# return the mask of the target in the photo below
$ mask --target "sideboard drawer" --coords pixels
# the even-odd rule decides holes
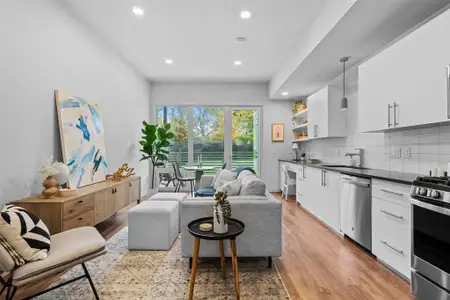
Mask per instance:
[[[94,195],[92,194],[70,201],[63,204],[63,220],[67,220],[71,219],[79,214],[89,210],[93,210],[94,202]]]
[[[63,231],[79,227],[86,226],[92,226],[95,224],[94,221],[94,210],[90,210],[82,214],[64,222],[63,227]]]

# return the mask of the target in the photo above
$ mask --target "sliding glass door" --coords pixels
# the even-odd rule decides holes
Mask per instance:
[[[258,174],[260,170],[260,107],[240,107],[192,106],[162,106],[157,108],[157,118],[158,124],[170,123],[175,136],[169,148],[169,163],[179,161],[182,167],[189,165],[197,165],[201,158],[203,165],[217,169],[227,162],[227,169],[234,169],[238,167],[253,167]],[[213,170],[205,174],[213,174],[217,171]]]

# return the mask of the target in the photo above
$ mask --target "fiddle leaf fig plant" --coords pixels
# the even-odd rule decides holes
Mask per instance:
[[[149,124],[145,121],[142,121],[143,127],[141,131],[143,135],[141,141],[139,142],[142,147],[143,148],[139,150],[142,152],[142,158],[139,160],[151,160],[152,164],[152,188],[154,188],[155,166],[156,168],[157,163],[162,163],[168,160],[168,155],[169,153],[168,148],[170,144],[170,140],[174,138],[174,133],[170,132],[171,124],[165,124],[164,126],[158,125]]]

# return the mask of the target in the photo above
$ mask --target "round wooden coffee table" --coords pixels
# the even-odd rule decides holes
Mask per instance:
[[[236,299],[240,299],[237,255],[236,246],[236,237],[243,233],[245,228],[245,224],[239,220],[230,218],[228,221],[228,233],[220,234],[215,233],[213,229],[209,231],[204,231],[200,230],[199,225],[203,223],[208,223],[213,224],[213,217],[207,217],[194,220],[188,224],[188,231],[195,237],[192,261],[192,266],[189,290],[189,300],[193,299],[194,288],[198,262],[198,257],[201,239],[208,240],[218,240],[219,242],[221,258],[221,269],[223,278],[225,278],[225,264],[224,247],[223,240],[230,239],[230,247],[232,255],[232,264],[235,283],[236,295]]]

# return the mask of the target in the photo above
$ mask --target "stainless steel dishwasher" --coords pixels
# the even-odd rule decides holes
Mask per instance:
[[[358,243],[368,250],[371,250],[372,243],[371,220],[371,180],[342,174],[341,177],[341,229],[344,234]]]

